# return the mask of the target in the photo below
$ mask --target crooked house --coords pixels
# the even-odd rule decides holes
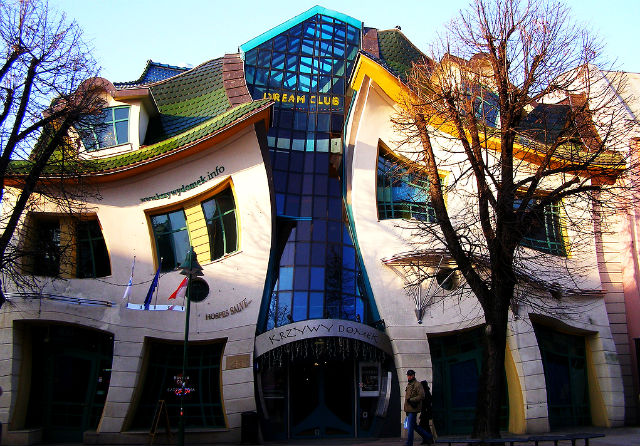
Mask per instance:
[[[484,321],[474,297],[455,293],[461,282],[444,250],[412,251],[412,232],[398,222],[431,219],[427,196],[410,172],[398,180],[397,134],[391,122],[408,68],[424,55],[397,29],[378,30],[344,14],[316,6],[239,46],[239,51],[189,69],[150,62],[138,80],[119,84],[100,79],[105,101],[104,130],[83,136],[78,156],[93,161],[89,181],[100,190],[100,199],[88,196],[82,214],[68,215],[44,199],[23,218],[20,242],[32,248],[33,255],[24,259],[24,273],[40,277],[39,290],[21,289],[4,284],[7,301],[0,311],[1,384],[0,413],[6,444],[70,441],[115,444],[176,430],[183,403],[187,441],[239,442],[245,429],[258,429],[265,440],[400,436],[406,369],[431,382],[438,434],[461,434],[471,432],[480,366]],[[507,396],[503,404],[503,429],[516,433],[535,433],[566,426],[617,426],[625,421],[621,377],[594,245],[581,259],[589,267],[579,301],[582,310],[567,318],[524,307],[510,315],[505,371]],[[567,249],[572,233],[561,230],[561,215],[551,213],[544,228],[529,248],[572,262]],[[203,271],[192,279],[189,314],[183,295],[168,299],[181,288],[185,258],[192,248]],[[412,287],[424,267],[436,273],[417,295]],[[188,333],[186,371],[182,374],[186,326]]]

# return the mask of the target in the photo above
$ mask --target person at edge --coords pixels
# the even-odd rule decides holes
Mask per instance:
[[[425,395],[421,383],[416,380],[414,371],[410,369],[407,372],[408,383],[405,392],[404,410],[406,414],[408,422],[407,431],[408,429],[407,441],[404,446],[413,446],[414,431],[418,432],[423,440],[421,444],[430,444],[432,438],[431,434],[418,425],[417,424],[417,415],[421,412],[422,406],[422,401]]]
[[[435,443],[435,438],[434,434],[435,430],[435,427],[432,428],[433,419],[432,402],[432,397],[428,382],[424,380],[420,382],[424,391],[425,396],[422,402],[422,409],[420,415],[420,419],[418,425],[431,435],[431,440],[429,443],[431,444]]]

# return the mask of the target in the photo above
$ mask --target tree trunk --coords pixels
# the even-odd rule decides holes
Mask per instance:
[[[498,296],[489,309],[485,310],[485,335],[483,339],[483,354],[481,374],[479,379],[475,421],[473,433],[473,438],[498,438],[500,434],[500,415],[505,385],[504,381],[505,371],[504,373],[508,311],[508,307],[503,304]]]

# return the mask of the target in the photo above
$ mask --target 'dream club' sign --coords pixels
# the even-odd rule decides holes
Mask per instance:
[[[315,108],[319,110],[332,110],[341,111],[342,107],[342,99],[340,96],[317,94],[304,94],[289,92],[274,92],[266,93],[263,94],[263,99],[270,99],[278,103],[288,104],[306,107]]]
[[[367,325],[360,323],[346,320],[324,319],[316,319],[311,320],[301,321],[275,328],[256,337],[255,342],[255,349],[256,357],[282,345],[297,341],[304,339],[320,337],[343,337],[355,339],[368,343],[392,355],[391,342],[385,333]]]
[[[161,193],[157,193],[152,196],[140,198],[141,201],[144,202],[163,199],[164,198],[170,198],[173,196],[180,196],[184,192],[186,192],[199,186],[221,174],[225,171],[224,166],[216,166],[215,171],[209,171],[204,175],[202,175],[194,181],[187,184],[183,184],[179,187],[175,189]]]

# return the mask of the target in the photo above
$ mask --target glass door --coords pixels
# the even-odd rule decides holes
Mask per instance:
[[[351,437],[355,436],[354,425],[354,366],[353,361],[343,361],[329,360],[327,361],[304,361],[293,364],[290,369],[290,426],[292,438],[310,438]]]

